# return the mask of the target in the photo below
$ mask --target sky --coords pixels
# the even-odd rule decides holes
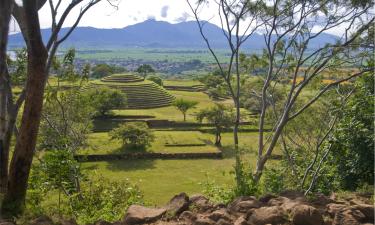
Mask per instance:
[[[111,6],[106,0],[102,0],[101,2],[91,8],[84,16],[81,20],[79,26],[89,26],[99,28],[121,28],[138,23],[142,22],[148,19],[154,19],[160,21],[166,21],[171,23],[175,23],[194,20],[192,13],[186,0],[109,0],[118,5],[117,9]],[[210,21],[210,22],[220,26],[220,20],[217,11],[217,6],[213,3],[205,6],[199,14],[201,19]],[[51,19],[48,1],[39,12],[40,23],[42,28],[47,28],[51,27]],[[67,19],[63,27],[70,27],[75,21],[76,17],[79,13],[80,7],[76,7],[69,17]],[[62,0],[62,4],[60,8],[64,9],[72,0]],[[17,26],[12,23],[11,26],[11,33],[17,32],[18,30]],[[343,32],[338,28],[331,31],[332,34],[339,34]],[[189,0],[194,4],[197,0]],[[21,0],[16,0],[17,2]],[[88,0],[83,2],[88,2]]]
[[[90,26],[100,28],[121,28],[144,21],[148,19],[167,21],[171,23],[176,23],[189,20],[193,20],[192,14],[186,0],[122,0],[118,1],[118,10],[110,6],[106,0],[103,0],[88,11],[82,19],[79,26]],[[50,10],[48,4],[41,9],[39,16],[40,15],[41,26],[44,28],[49,27],[51,23],[49,13]],[[211,10],[206,10],[206,12],[202,14],[204,19],[207,19],[214,14]],[[65,25],[69,26],[74,22],[73,16]],[[71,1],[68,0],[62,0],[67,3]],[[75,12],[76,15],[79,9]],[[112,0],[114,4],[116,2]]]

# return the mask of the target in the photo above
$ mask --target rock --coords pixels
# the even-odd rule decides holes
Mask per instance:
[[[179,218],[188,222],[191,222],[196,220],[197,218],[195,214],[194,214],[190,211],[185,211],[181,213],[179,217]]]
[[[254,197],[250,196],[246,196],[248,197],[240,197],[236,199],[230,204],[228,206],[228,210],[235,213],[245,213],[249,210],[253,208],[258,208],[262,206],[260,202]]]
[[[360,221],[364,219],[366,217],[358,210],[349,210],[349,209],[347,210],[339,211],[335,216],[332,225],[360,225],[361,223]]]
[[[169,202],[165,207],[165,210],[166,208],[168,214],[177,215],[181,214],[181,213],[189,208],[189,197],[184,193],[180,193],[179,195],[175,195]]]
[[[112,225],[112,223],[102,220],[100,220],[96,222],[95,221],[94,225]]]
[[[219,225],[232,225],[232,223],[227,221],[228,220],[220,219],[214,224]]]
[[[284,216],[282,208],[281,208],[277,206],[273,206],[269,207],[262,207],[258,209],[253,210],[250,215],[248,219],[248,223],[252,225],[258,225],[275,224],[279,224],[285,222]]]
[[[48,217],[46,216],[42,216],[40,217],[39,217],[33,220],[28,224],[30,225],[54,225],[53,221]]]
[[[133,205],[131,206],[130,206],[123,220],[123,223],[124,221],[126,225],[140,224],[144,223],[153,222],[159,219],[166,213],[166,209],[151,208],[147,208],[143,206],[137,205]]]
[[[280,197],[273,198],[268,201],[267,205],[272,206],[280,206],[286,202],[289,202],[290,200],[288,198],[279,196]]]
[[[274,198],[276,198],[276,196],[272,194],[267,194],[259,198],[259,201],[263,203],[267,203],[269,201]]]
[[[227,212],[226,209],[221,209],[217,210],[208,215],[208,218],[215,221],[223,220],[227,221],[231,221],[231,217],[230,216]]]
[[[292,210],[292,224],[295,225],[323,225],[324,223],[323,217],[317,209],[311,206],[305,205],[297,205],[299,206],[295,206]]]
[[[234,225],[248,225],[248,223],[245,217],[246,216],[241,216],[235,221]]]
[[[310,202],[314,205],[325,206],[332,203],[334,203],[336,202],[332,199],[322,194],[316,194],[314,199]]]
[[[10,221],[7,221],[3,220],[5,221],[0,221],[0,225],[14,225],[16,224]]]
[[[213,206],[213,204],[209,202],[209,200],[205,197],[201,195],[193,195],[192,197],[191,195],[189,202],[191,207],[195,210],[199,212],[205,212],[209,210],[212,210]]]
[[[192,224],[197,225],[214,225],[215,223],[215,221],[213,221],[206,217],[200,217]]]
[[[356,209],[363,213],[364,214],[366,218],[364,220],[367,222],[373,222],[374,220],[374,206],[372,205],[363,204],[359,204],[355,206],[350,207],[353,209]]]
[[[334,217],[337,213],[345,209],[346,208],[348,207],[345,205],[333,203],[330,204],[328,204],[327,207],[327,211],[330,215]]]

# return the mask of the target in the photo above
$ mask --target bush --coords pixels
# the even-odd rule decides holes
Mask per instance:
[[[160,86],[163,86],[163,81],[159,76],[153,75],[152,76],[148,76],[147,79],[151,81],[152,81]]]
[[[122,124],[120,127],[116,128],[110,132],[110,135],[112,139],[118,139],[122,141],[123,142],[123,146],[128,147],[133,147],[137,149],[143,149],[150,145],[151,143],[154,139],[154,135],[145,122],[129,122]]]
[[[124,107],[127,105],[127,99],[126,94],[119,90],[114,90],[107,87],[100,87],[102,88],[91,89],[86,92],[86,94],[93,107],[94,107],[96,111],[95,115],[98,116],[103,116],[108,115],[111,109],[119,108]]]
[[[130,205],[135,204],[141,204],[143,196],[137,186],[134,186],[127,182],[121,181],[119,182],[115,181],[111,181],[100,176],[97,180],[86,182],[82,185],[82,189],[80,195],[75,195],[70,198],[72,214],[76,217],[78,223],[83,224],[92,223],[99,220],[112,221],[112,222],[120,220]]]

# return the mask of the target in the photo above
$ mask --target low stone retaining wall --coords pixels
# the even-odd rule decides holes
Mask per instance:
[[[95,155],[76,155],[74,156],[77,161],[82,162],[108,161],[122,160],[135,159],[220,159],[223,157],[222,152],[200,153],[158,153],[147,152],[143,153],[131,153],[117,154]]]

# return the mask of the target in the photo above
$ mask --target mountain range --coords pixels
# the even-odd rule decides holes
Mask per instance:
[[[173,24],[163,21],[158,21],[151,19],[143,22],[128,26],[124,28],[116,29],[104,29],[89,27],[77,27],[70,36],[64,43],[64,46],[73,46],[78,49],[83,48],[113,48],[136,47],[165,48],[199,48],[206,47],[205,43],[200,35],[198,27],[195,21],[190,21]],[[216,48],[227,48],[227,42],[220,27],[207,22],[204,26],[204,31],[212,46]],[[256,33],[248,39],[244,45],[245,49],[261,49],[265,47],[262,35]],[[339,37],[329,34],[323,33],[311,42],[309,48],[315,48],[321,46],[327,43],[333,43]],[[21,33],[9,35],[9,44],[11,48],[23,46],[24,42]],[[51,33],[50,28],[42,30],[42,36],[44,40],[47,40]],[[70,28],[62,28],[60,36],[64,35]]]

